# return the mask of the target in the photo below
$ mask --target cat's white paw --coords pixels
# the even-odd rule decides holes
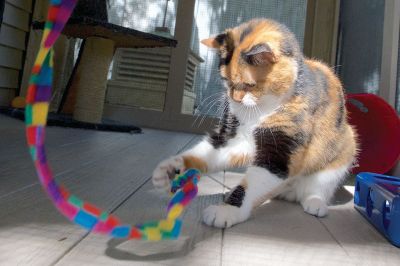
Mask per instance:
[[[181,156],[176,156],[170,158],[163,161],[157,166],[153,172],[152,179],[153,185],[158,189],[167,190],[167,192],[170,188],[170,184],[171,180],[175,175],[177,171],[183,171],[184,167],[184,162]]]
[[[328,213],[328,207],[326,203],[323,199],[318,196],[313,195],[308,197],[301,203],[305,212],[312,215],[319,217],[323,217],[327,215]]]
[[[247,219],[247,217],[243,217],[243,215],[241,215],[240,208],[230,205],[212,205],[208,207],[203,211],[203,222],[208,225],[220,228],[228,228]]]

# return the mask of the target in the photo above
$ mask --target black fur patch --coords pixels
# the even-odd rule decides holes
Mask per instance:
[[[309,70],[303,60],[298,60],[298,69],[297,78],[295,82],[294,89],[294,95],[297,96],[304,95],[306,91],[305,92],[305,87],[307,87],[309,82]]]
[[[329,85],[325,73],[321,70],[317,68],[312,71],[310,71],[310,74],[313,75],[314,88],[313,86],[309,91],[308,96],[309,94],[309,104],[311,112],[313,115],[323,107],[326,106],[328,98],[327,97],[328,92],[329,88],[328,87]],[[322,110],[325,111],[324,107]]]
[[[219,35],[215,37],[215,39],[219,45],[223,45],[225,40],[227,36],[227,34],[223,33],[224,34],[219,34]]]
[[[253,28],[250,26],[249,26],[245,28],[242,32],[240,36],[240,42],[244,42],[242,41],[252,32]]]
[[[225,201],[225,203],[233,206],[240,207],[241,207],[245,196],[245,188],[242,186],[240,185],[236,187]]]
[[[338,113],[337,116],[336,123],[336,127],[339,128],[341,127],[344,119],[345,107],[345,101],[342,93],[339,93],[340,100]]]
[[[225,146],[226,145],[228,140],[233,138],[236,136],[237,130],[238,125],[239,127],[239,122],[236,117],[227,110],[224,114],[221,121],[221,124],[217,132],[214,133],[209,136],[209,141],[215,149],[217,149]]]
[[[327,89],[328,83],[325,75],[322,71],[318,70],[314,71],[302,61],[298,61],[298,66],[299,68],[298,73],[298,77],[295,84],[294,93],[295,96],[302,96],[306,98],[308,103],[309,108],[309,112],[313,115],[323,106],[327,99]]]
[[[282,44],[280,49],[282,53],[283,54],[290,57],[293,56],[293,50],[292,43],[288,40],[284,40]]]
[[[262,167],[268,170],[272,173],[282,178],[286,178],[288,174],[289,169],[288,168],[290,161],[290,156],[301,143],[304,142],[304,136],[301,134],[296,137],[291,137],[286,134],[283,131],[272,128],[257,128],[254,133],[257,150],[256,156],[254,164],[257,166]]]
[[[219,67],[229,65],[230,61],[231,62],[233,54],[233,51],[228,51],[226,57],[222,57],[220,58]]]
[[[329,89],[329,85],[328,83],[326,74],[321,70],[320,69],[316,69],[314,72],[316,77],[316,80],[318,84],[323,90],[323,92],[327,93]]]
[[[224,65],[229,65],[230,61],[231,62],[233,54],[235,48],[234,43],[229,34],[226,34],[225,33],[223,49],[222,47],[223,52],[221,52],[219,66],[220,67]]]
[[[298,42],[295,36],[291,31],[289,28],[284,25],[280,24],[279,26],[278,24],[279,31],[283,33],[284,39],[282,40],[280,50],[283,55],[290,57],[302,57],[301,55],[300,48],[298,44]]]

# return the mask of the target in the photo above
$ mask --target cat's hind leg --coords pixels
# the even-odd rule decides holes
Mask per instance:
[[[343,166],[334,169],[324,170],[318,172],[309,176],[297,177],[288,190],[280,195],[280,197],[290,201],[299,201],[306,213],[319,217],[325,217],[328,213],[328,205],[336,190],[344,180],[350,166]]]
[[[235,188],[232,191],[223,205],[211,205],[203,211],[203,221],[208,225],[223,228],[230,227],[235,224],[240,223],[246,220],[250,217],[252,210],[260,204],[267,200],[266,195],[270,194],[274,194],[274,190],[279,189],[280,185],[283,184],[283,179],[280,178],[266,169],[259,167],[252,166],[248,168],[245,177],[240,184]]]

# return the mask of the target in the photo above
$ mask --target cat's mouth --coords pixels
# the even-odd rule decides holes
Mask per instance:
[[[249,107],[253,107],[257,105],[258,98],[255,97],[252,93],[248,92],[248,94],[247,92],[243,98],[242,97],[241,103],[246,106]]]
[[[231,98],[234,102],[242,104],[245,106],[250,107],[257,105],[258,98],[253,95],[250,91],[246,90],[231,90]]]

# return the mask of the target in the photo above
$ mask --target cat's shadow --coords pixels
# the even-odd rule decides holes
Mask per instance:
[[[246,238],[251,237],[255,239],[265,238],[274,239],[279,239],[292,242],[308,242],[325,241],[316,235],[310,235],[310,229],[315,223],[319,223],[316,218],[304,213],[299,204],[278,200],[273,200],[258,209],[250,220],[244,223],[225,230],[230,230],[232,234],[247,235]],[[181,258],[186,256],[194,250],[197,243],[204,241],[218,234],[221,234],[221,230],[209,227],[198,221],[198,226],[206,227],[196,231],[195,235],[183,235],[176,240],[168,240],[156,242],[128,240],[124,239],[110,239],[107,243],[107,247],[105,251],[105,255],[116,260],[127,261],[157,261]],[[349,204],[353,199],[352,194],[342,188],[337,192],[333,202],[333,206]],[[341,212],[348,212],[344,209],[336,208],[332,212],[334,212],[336,217]],[[200,197],[211,197],[205,195]]]

